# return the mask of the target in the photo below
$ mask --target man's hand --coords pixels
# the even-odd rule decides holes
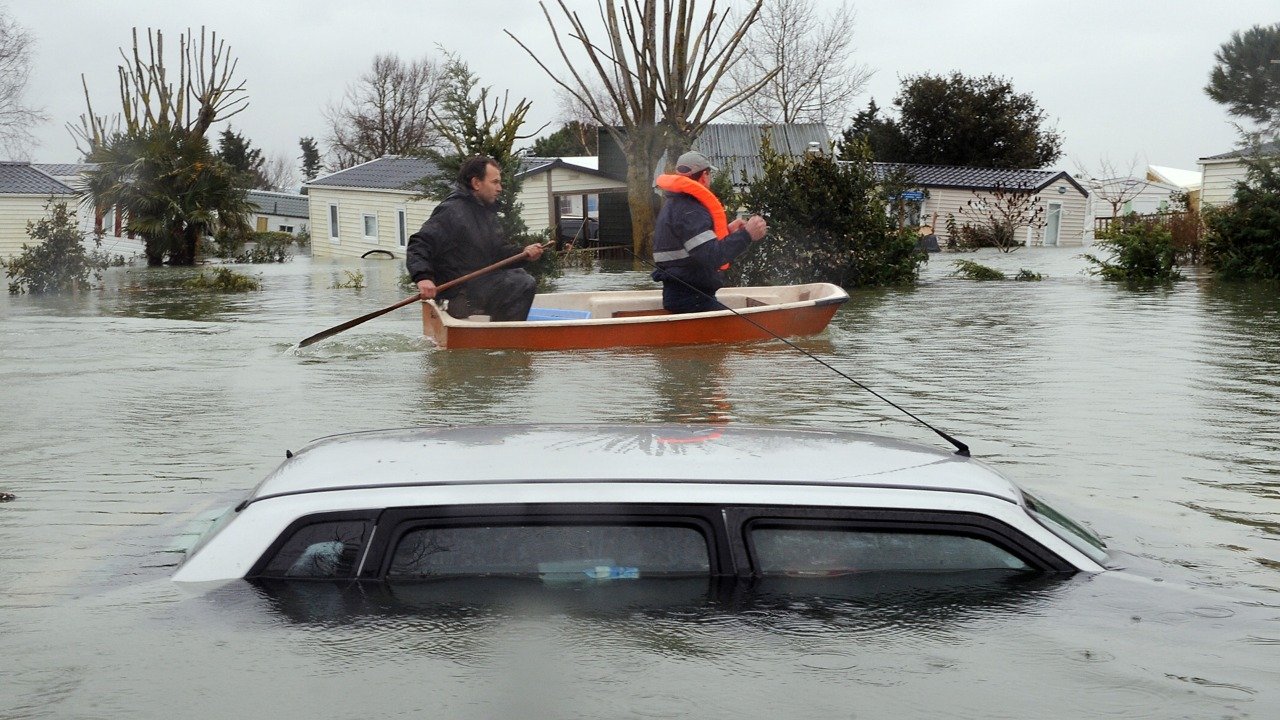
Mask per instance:
[[[544,249],[542,245],[537,243],[533,243],[526,246],[523,251],[526,256],[532,261],[535,261],[541,257]]]
[[[433,281],[428,279],[424,279],[417,282],[416,284],[419,290],[420,297],[424,299],[431,299],[435,297],[437,292],[437,288]]]
[[[728,224],[727,229],[729,233],[737,232],[739,230],[743,229],[745,223],[741,218],[736,218]]]
[[[767,233],[768,228],[765,219],[758,215],[753,215],[743,224],[752,241],[758,241],[763,239]]]

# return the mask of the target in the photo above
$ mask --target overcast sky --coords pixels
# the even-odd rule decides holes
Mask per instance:
[[[1103,157],[1125,170],[1136,155],[1139,173],[1147,163],[1197,170],[1196,158],[1231,150],[1237,136],[1225,112],[1202,92],[1217,48],[1233,31],[1280,20],[1276,0],[1184,1],[1073,0],[1064,2],[863,0],[854,4],[858,13],[854,61],[875,71],[860,106],[873,96],[880,106],[889,106],[904,76],[923,72],[1003,75],[1036,98],[1066,140],[1057,168],[1074,171],[1077,162],[1093,169]],[[173,45],[184,28],[207,26],[229,42],[249,91],[249,108],[229,122],[266,153],[298,154],[298,137],[326,135],[322,110],[368,67],[375,53],[395,53],[407,59],[435,53],[437,44],[461,55],[486,84],[532,101],[529,129],[559,119],[553,83],[502,30],[509,30],[538,51],[554,52],[546,22],[533,0],[19,0],[0,0],[10,15],[35,36],[36,48],[27,101],[44,109],[51,119],[34,131],[40,143],[32,155],[41,162],[72,162],[79,158],[66,125],[85,111],[80,76],[84,73],[100,113],[118,103],[115,68],[135,26],[160,28]],[[594,22],[595,0],[566,0]],[[838,0],[815,0],[823,8]]]

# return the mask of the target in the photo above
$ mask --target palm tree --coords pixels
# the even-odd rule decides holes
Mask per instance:
[[[86,160],[98,166],[87,175],[81,191],[99,207],[115,206],[126,213],[128,230],[143,237],[149,265],[159,265],[167,258],[172,265],[194,265],[198,240],[220,226],[239,232],[250,230],[247,216],[254,210],[234,170],[214,154],[204,136],[164,127],[153,127],[143,131],[119,133],[106,139],[91,150]]]

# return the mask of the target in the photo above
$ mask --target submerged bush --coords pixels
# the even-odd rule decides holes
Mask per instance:
[[[869,150],[863,144],[844,149],[850,159],[838,162],[828,154],[809,153],[799,160],[777,154],[765,138],[761,148],[765,172],[749,186],[742,198],[743,206],[770,219],[769,238],[753,245],[734,264],[729,273],[731,285],[775,285],[826,281],[848,288],[914,283],[928,255],[917,250],[915,228],[902,228],[888,212],[889,198],[902,194],[902,178],[884,179],[877,177]]]
[[[996,269],[968,260],[958,260],[954,262],[956,269],[950,274],[958,276],[977,281],[1006,280],[1007,276],[1002,272]]]
[[[285,232],[269,231],[261,231],[242,233],[229,229],[221,229],[214,235],[211,253],[216,257],[246,264],[283,263],[292,257],[289,248],[296,240],[295,236]]]
[[[125,263],[122,256],[111,256],[104,253],[85,251],[83,233],[79,230],[74,212],[68,210],[66,202],[50,202],[46,207],[47,216],[35,222],[27,222],[27,233],[34,245],[22,244],[20,255],[0,260],[0,265],[12,279],[8,288],[9,294],[77,291],[88,288],[90,275],[100,280],[102,270],[106,267]],[[95,239],[96,245],[100,248],[101,240]]]
[[[354,272],[347,270],[342,270],[345,276],[345,280],[339,280],[335,275],[331,289],[362,289],[366,287],[365,278],[362,271],[358,270]]]
[[[1134,282],[1168,282],[1182,278],[1181,273],[1177,269],[1177,252],[1169,228],[1158,221],[1131,216],[1113,224],[1109,229],[1099,234],[1095,244],[1111,252],[1111,259],[1104,260],[1091,253],[1083,255],[1091,265],[1090,272],[1107,280]]]
[[[223,267],[213,268],[211,276],[202,272],[198,275],[185,281],[182,285],[186,288],[200,290],[209,290],[221,292],[245,292],[259,290],[261,286],[259,280]]]
[[[1220,277],[1230,280],[1249,279],[1280,279],[1280,168],[1275,160],[1250,161],[1248,180],[1237,185],[1233,204],[1219,208],[1211,208],[1205,212],[1206,234],[1204,252],[1207,263]]]
[[[1024,268],[1021,268],[1017,274],[1012,279],[1016,281],[1039,281],[1043,280],[1043,275]]]

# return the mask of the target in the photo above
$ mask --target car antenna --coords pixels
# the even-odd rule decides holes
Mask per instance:
[[[901,412],[935,433],[957,449],[955,454],[965,457],[970,457],[970,450],[968,445],[940,429],[935,427],[921,418],[830,364],[769,329],[731,308],[722,304],[723,308],[812,360],[818,363]],[[650,261],[641,257],[625,246],[621,246],[636,259],[656,270],[660,269]],[[704,297],[714,300],[712,296],[678,278],[673,278],[677,281]]]

